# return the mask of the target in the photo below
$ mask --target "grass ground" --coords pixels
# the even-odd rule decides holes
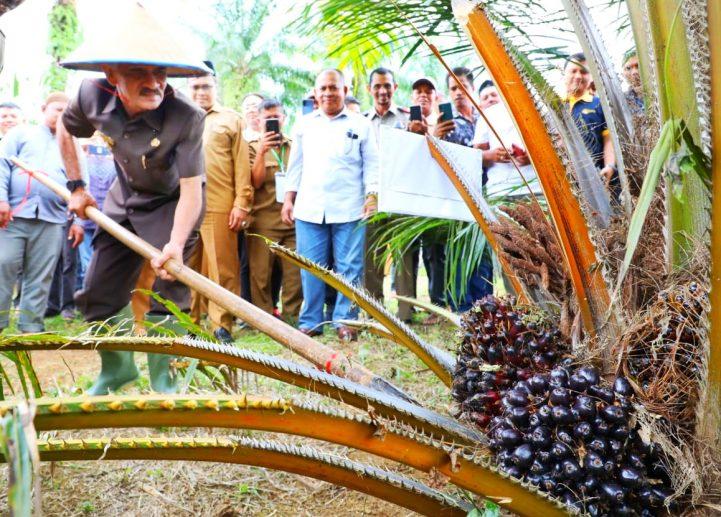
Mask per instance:
[[[46,515],[192,515],[219,516],[250,515],[408,515],[407,510],[365,495],[310,478],[252,467],[194,462],[100,462],[68,462],[42,465],[42,505]],[[442,413],[448,413],[451,401],[447,390],[420,360],[396,344],[364,332],[357,343],[341,344],[330,328],[319,340],[350,355],[377,374],[393,382],[428,407]],[[99,367],[99,358],[94,352],[64,351],[60,352],[34,352],[32,359],[45,393],[52,396],[76,394],[89,387]],[[276,439],[288,443],[300,443],[300,439],[250,431],[246,432],[217,429],[133,429],[43,433],[43,437],[151,436],[158,434],[236,436],[240,435]],[[312,399],[332,407],[335,403],[294,387],[257,375],[245,373],[241,375],[242,390],[256,394],[271,394],[297,400]],[[234,331],[237,346],[302,362],[281,346],[256,331],[243,329]],[[453,352],[456,342],[455,331],[450,325],[422,326],[424,313],[415,315],[414,329],[428,341]],[[383,467],[430,482],[425,475],[418,476],[404,467],[379,460],[358,452],[322,443],[314,443],[319,449]],[[79,321],[67,323],[58,317],[47,321],[47,329],[72,335],[83,329]],[[135,358],[142,371],[140,379],[126,389],[123,393],[143,393],[149,390],[145,358]],[[190,386],[190,391],[207,392],[210,387],[202,382]],[[2,475],[0,493],[7,493],[4,485],[6,476]],[[2,358],[3,365],[9,372],[12,364]],[[7,512],[4,500],[0,505],[0,511]]]

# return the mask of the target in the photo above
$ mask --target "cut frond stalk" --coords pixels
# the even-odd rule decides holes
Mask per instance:
[[[420,308],[444,318],[455,326],[460,328],[461,324],[461,317],[453,312],[428,302],[400,295],[394,295],[394,298],[401,302],[404,302]]]
[[[589,235],[589,229],[579,204],[573,193],[565,168],[555,150],[533,99],[505,49],[502,41],[482,9],[476,5],[461,21],[461,25],[467,30],[472,43],[484,62],[515,121],[536,171],[549,208],[554,227],[564,252],[567,268],[577,297],[584,326],[589,334],[612,339],[619,330],[615,314],[610,308],[610,296],[600,271],[600,265]],[[609,361],[608,353],[605,346],[602,351],[605,361]]]
[[[39,442],[40,458],[44,461],[148,460],[197,461],[247,465],[292,473],[318,479],[365,493],[394,503],[424,515],[435,516],[465,516],[470,510],[470,506],[408,478],[336,455],[332,455],[307,446],[298,446],[260,439],[243,437],[235,439],[217,438],[212,436],[187,438],[172,436],[145,437],[141,436],[108,438],[97,436],[76,440],[51,440]]]
[[[293,402],[280,398],[243,393],[239,395],[144,395],[55,398],[37,400],[36,428],[41,431],[53,430],[156,427],[205,427],[250,430],[299,436],[351,448],[428,473],[435,470],[448,477],[450,482],[461,488],[487,498],[508,500],[502,506],[520,514],[541,508],[552,513],[558,510],[548,506],[556,502],[538,491],[530,491],[516,480],[502,474],[490,459],[488,450],[484,445],[456,446],[458,453],[455,461],[448,461],[448,446],[437,436],[414,432],[385,421],[382,429],[373,417],[324,407],[314,402]],[[0,416],[12,409],[13,403],[0,404]]]
[[[371,405],[377,415],[406,424],[420,431],[463,444],[487,443],[485,436],[479,431],[468,427],[454,419],[423,408],[408,397],[389,396],[382,391],[355,383],[329,373],[330,365],[324,371],[276,357],[240,349],[234,346],[205,342],[188,338],[90,337],[47,336],[41,341],[31,339],[26,341],[24,336],[0,336],[0,350],[98,350],[143,352],[195,358],[211,363],[219,363],[270,378],[324,395],[364,411]]]
[[[694,142],[700,143],[699,116],[694,75],[681,12],[683,0],[670,0],[663,2],[645,0],[645,9],[648,14],[651,43],[654,48],[654,70],[658,85],[659,105],[662,121],[674,118],[684,122]],[[686,174],[666,183],[667,234],[666,239],[666,258],[669,272],[682,268],[687,264],[694,251],[694,246],[705,238],[708,228],[708,196],[700,177],[695,174]]]
[[[445,385],[450,386],[452,382],[452,374],[455,368],[455,360],[450,354],[423,341],[406,325],[384,308],[382,304],[361,289],[351,284],[341,276],[274,242],[265,239],[271,250],[285,260],[309,272],[343,294],[364,310],[373,318],[381,324],[394,336],[394,340],[407,348],[425,363]]]
[[[488,243],[496,255],[503,271],[509,279],[520,304],[528,304],[532,302],[528,289],[522,282],[509,263],[505,260],[503,252],[498,241],[490,228],[489,223],[497,221],[495,216],[481,195],[472,188],[473,182],[463,176],[454,165],[451,158],[444,151],[434,137],[426,136],[427,141],[431,155],[443,170],[466,204],[485,235]]]
[[[334,323],[346,326],[360,330],[370,332],[370,333],[388,340],[396,342],[395,336],[379,323],[373,321],[355,320],[335,320]]]
[[[721,1],[708,1],[708,30],[711,67],[711,103],[712,173],[712,205],[711,209],[710,276],[709,348],[706,364],[706,390],[699,416],[698,434],[703,443],[708,443],[710,447],[717,449],[721,433]]]

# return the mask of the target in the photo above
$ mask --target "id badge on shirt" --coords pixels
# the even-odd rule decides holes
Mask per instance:
[[[276,202],[283,203],[285,199],[286,183],[286,174],[283,172],[275,172],[275,176]]]

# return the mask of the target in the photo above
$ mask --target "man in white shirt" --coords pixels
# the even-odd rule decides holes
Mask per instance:
[[[486,172],[485,193],[486,197],[503,196],[519,196],[528,195],[529,191],[512,162],[514,161],[521,171],[525,179],[535,194],[542,194],[536,175],[515,124],[505,105],[501,103],[495,85],[490,81],[485,81],[481,86],[479,93],[481,100],[481,106],[486,117],[499,135],[510,154],[501,145],[501,143],[481,116],[477,120],[473,143],[474,147],[483,149],[483,167]]]
[[[328,68],[320,73],[315,82],[315,95],[320,107],[296,123],[286,179],[286,195],[280,218],[286,224],[296,226],[297,248],[300,254],[322,265],[328,265],[330,243],[333,250],[333,269],[352,283],[358,284],[362,281],[365,228],[360,221],[376,211],[379,164],[377,144],[370,121],[361,115],[350,111],[343,105],[348,89],[341,71]],[[322,334],[325,282],[302,270],[302,286],[304,299],[299,318],[299,329],[310,336]],[[357,319],[357,310],[349,299],[338,293],[333,315],[333,321]],[[358,337],[353,330],[343,325],[334,325],[341,340],[354,340]]]

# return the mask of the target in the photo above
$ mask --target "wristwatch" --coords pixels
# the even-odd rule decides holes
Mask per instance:
[[[81,179],[77,180],[70,180],[66,182],[66,187],[71,193],[78,189],[79,188],[84,188],[87,184]]]

